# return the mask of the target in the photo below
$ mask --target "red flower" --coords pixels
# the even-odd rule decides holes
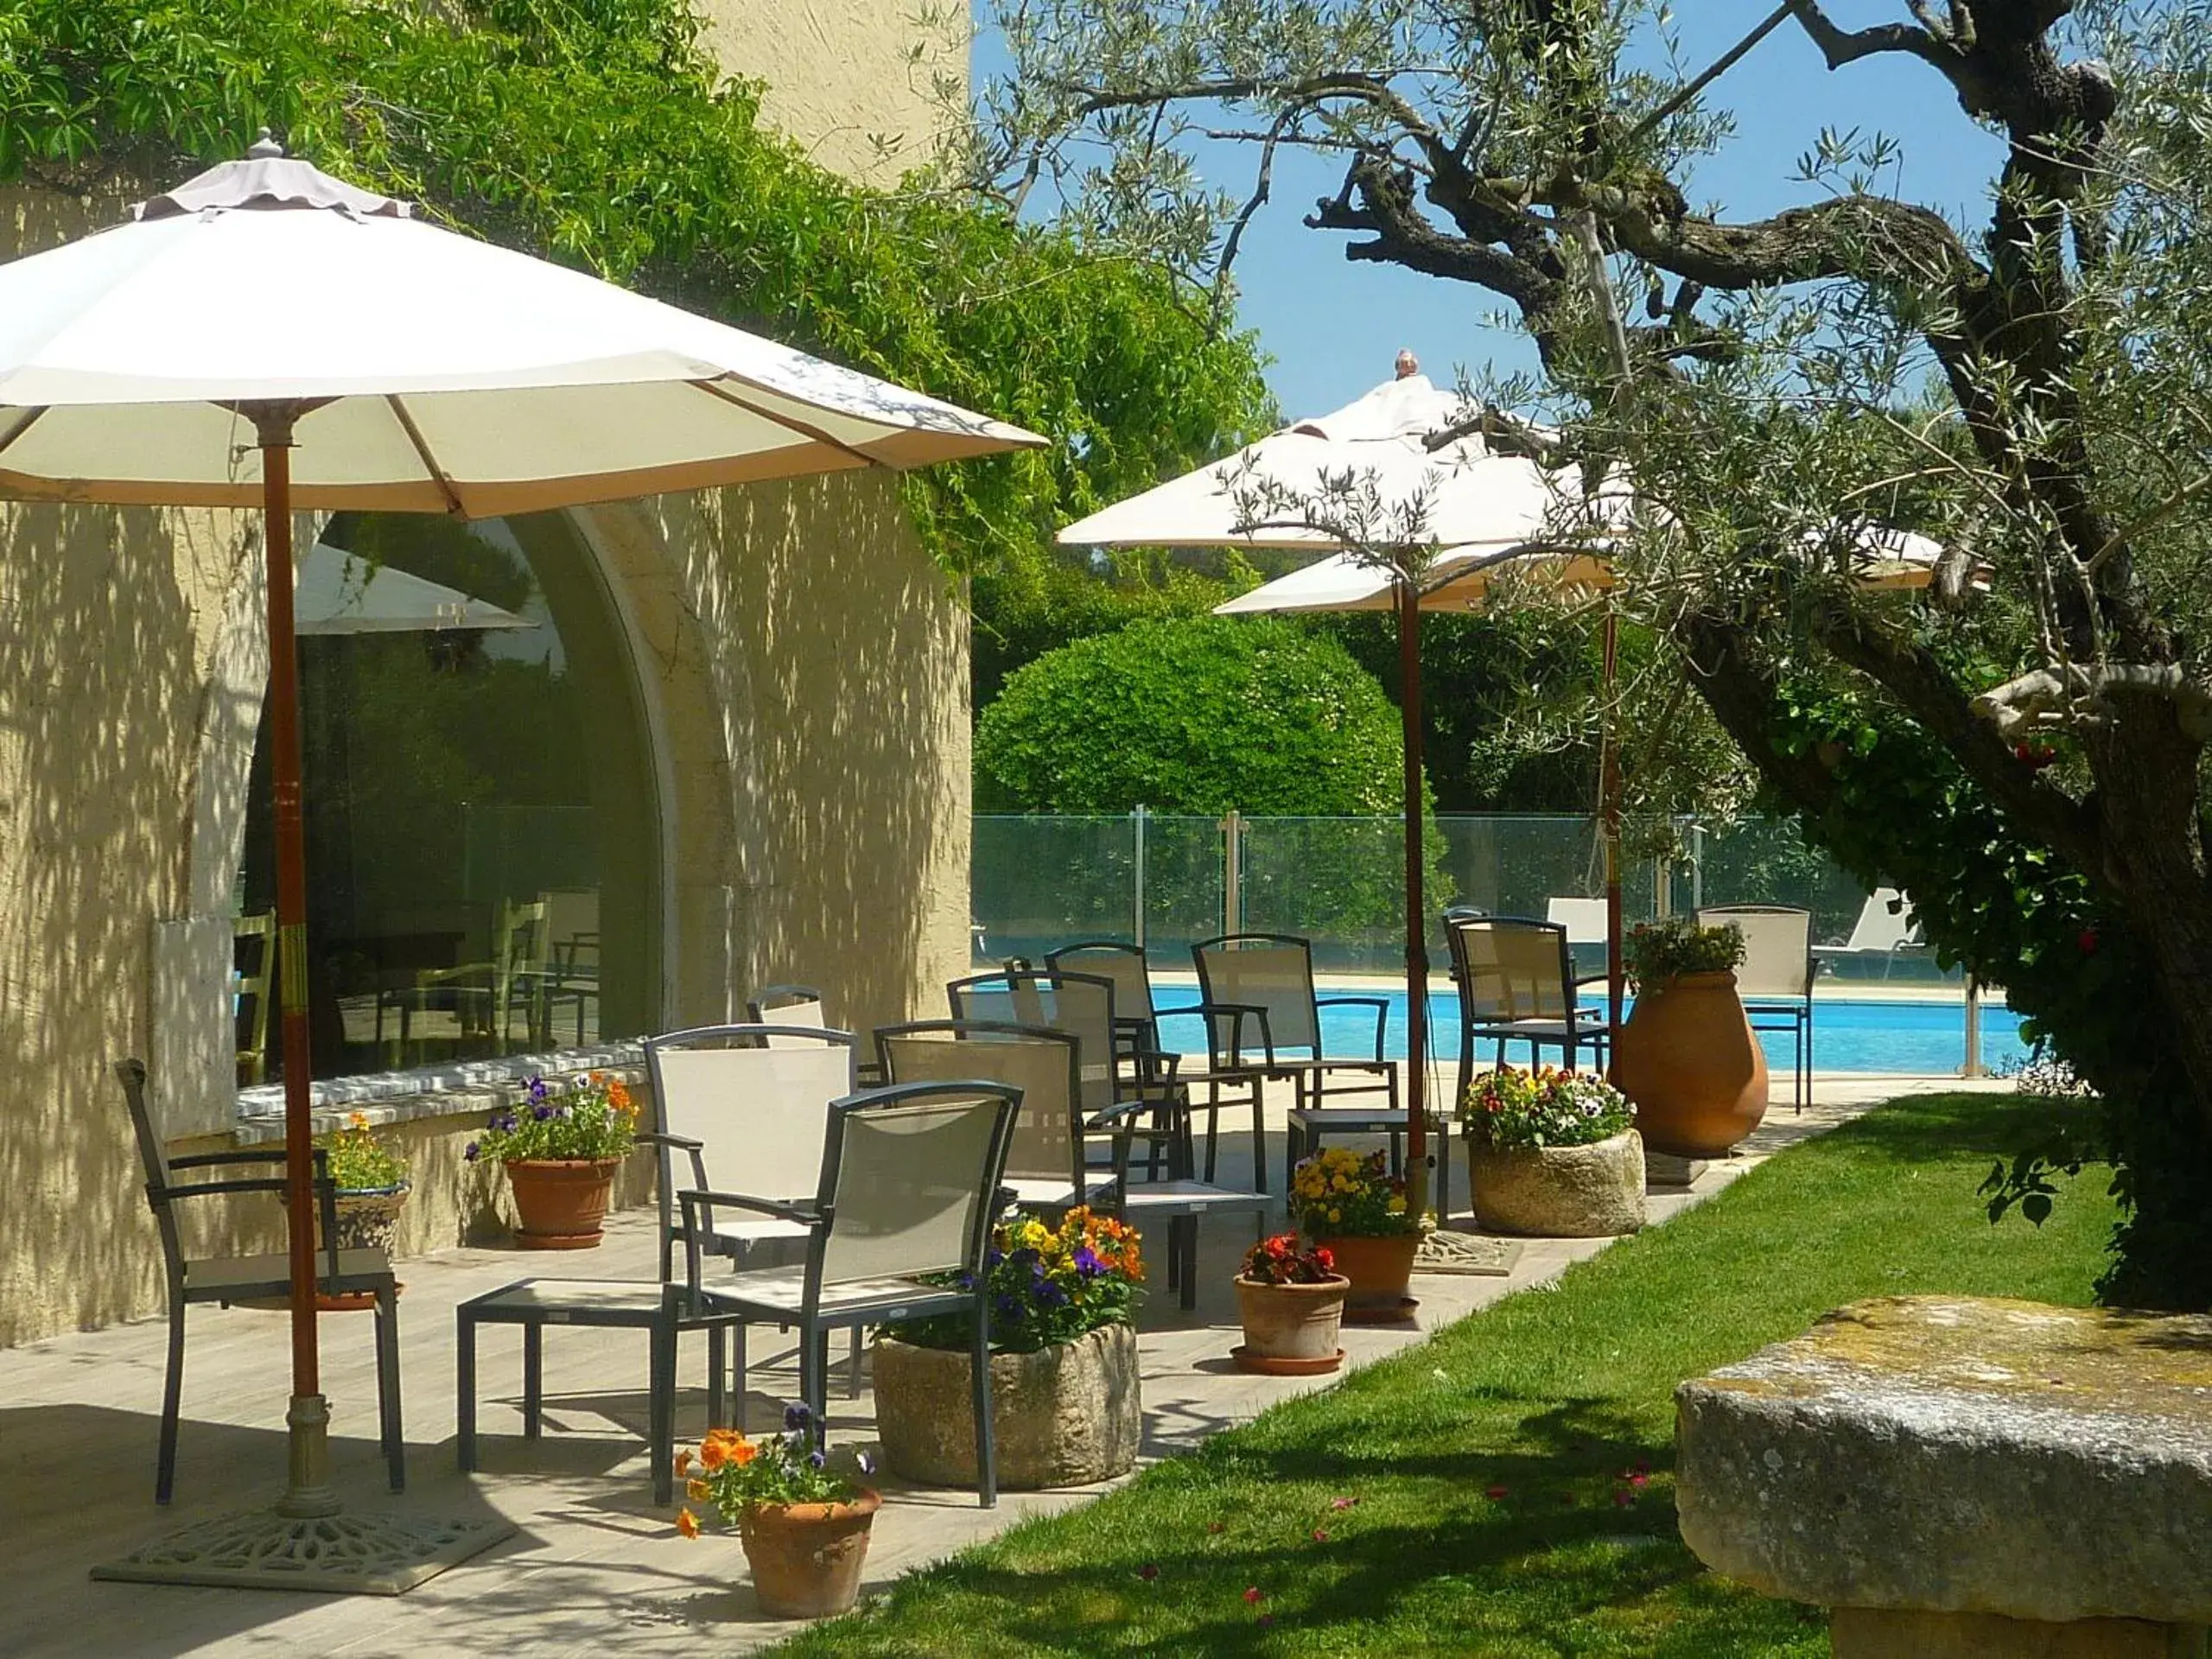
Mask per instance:
[[[1492,1501],[1503,1501],[1509,1494],[1509,1490],[1504,1484],[1491,1484],[1485,1489],[1484,1497]]]
[[[1137,1574],[1141,1580],[1148,1582],[1154,1581],[1159,1577],[1160,1570],[1157,1565],[1153,1563],[1147,1563],[1139,1567]]]
[[[1336,1265],[1332,1252],[1327,1249],[1317,1247],[1313,1252],[1314,1259],[1317,1264],[1324,1272],[1334,1273]]]
[[[1313,1541],[1318,1543],[1325,1543],[1329,1541],[1330,1534],[1325,1529],[1316,1528],[1313,1530],[1312,1536]]]
[[[1224,1522],[1217,1521],[1208,1523],[1207,1530],[1210,1535],[1219,1535],[1224,1533],[1226,1529],[1226,1526]]]
[[[2097,931],[2094,927],[2085,927],[2077,937],[2077,946],[2083,955],[2094,955],[2099,948],[2099,938]]]
[[[1243,1592],[1243,1599],[1247,1604],[1256,1605],[1263,1599],[1263,1592],[1258,1586],[1249,1586]]]

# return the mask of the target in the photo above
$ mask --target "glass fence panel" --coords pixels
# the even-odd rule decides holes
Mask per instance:
[[[1382,973],[1402,969],[1404,959],[1404,831],[1402,820],[1376,817],[1270,817],[1243,820],[1241,918],[1244,931],[1296,935],[1312,939],[1315,968],[1327,972]],[[1426,907],[1434,912],[1451,900],[1450,881],[1440,868],[1441,836],[1429,835]]]
[[[1189,973],[1192,967],[1191,947],[1196,941],[1217,936],[1224,931],[1225,840],[1222,820],[1211,817],[1159,817],[1147,814],[1144,821],[1144,941],[1155,973]]]
[[[980,816],[975,820],[972,855],[972,919],[982,927],[976,953],[980,963],[993,963],[1017,954],[1036,959],[1060,944],[1084,938],[1129,938],[1134,917],[1135,855],[1131,817]]]

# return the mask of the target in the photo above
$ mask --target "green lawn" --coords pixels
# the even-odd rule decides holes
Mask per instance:
[[[1707,1574],[1679,1541],[1673,1512],[1671,1391],[1675,1382],[1800,1331],[1825,1309],[1872,1294],[1942,1290],[2087,1302],[2113,1215],[2097,1175],[2079,1181],[2039,1233],[2015,1219],[1991,1228],[1974,1190],[1999,1150],[2018,1146],[2037,1108],[2006,1096],[1948,1096],[1900,1101],[1765,1164],[1707,1205],[1571,1269],[1555,1288],[1520,1294],[1325,1393],[1291,1402],[1080,1510],[1031,1523],[901,1582],[889,1596],[778,1649],[790,1655],[1447,1655],[1512,1659],[1523,1656],[1826,1656],[1824,1618],[1738,1590]]]

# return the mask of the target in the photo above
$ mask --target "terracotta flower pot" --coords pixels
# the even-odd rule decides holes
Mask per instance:
[[[1763,1050],[1749,1025],[1731,971],[1688,975],[1639,988],[1632,1011],[1616,1040],[1613,1081],[1637,1106],[1637,1128],[1649,1147],[1679,1157],[1701,1158],[1725,1155],[1759,1124],[1768,1104],[1768,1073]]]
[[[1315,1246],[1330,1250],[1339,1272],[1350,1281],[1344,1305],[1346,1315],[1356,1318],[1399,1311],[1407,1303],[1413,1262],[1421,1243],[1418,1233],[1383,1236],[1322,1236],[1314,1237]]]
[[[519,1248],[535,1249],[569,1249],[594,1248],[601,1242],[603,1221],[609,1205],[613,1179],[620,1166],[619,1160],[518,1160],[505,1164],[519,1217],[516,1243]]]
[[[1235,1281],[1244,1339],[1239,1362],[1289,1362],[1303,1369],[1333,1369],[1338,1362],[1341,1319],[1351,1281],[1340,1274],[1319,1283],[1271,1284],[1239,1276]]]
[[[762,1612],[779,1618],[817,1618],[847,1612],[857,1599],[874,1519],[881,1501],[878,1492],[864,1489],[849,1502],[751,1506],[740,1517],[741,1538]]]

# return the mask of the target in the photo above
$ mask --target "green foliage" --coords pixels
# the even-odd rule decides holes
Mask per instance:
[[[1375,682],[1335,643],[1281,620],[1199,617],[1140,623],[1050,652],[1014,673],[978,721],[976,745],[976,791],[982,810],[1122,813],[1141,804],[1163,812],[1336,816],[1395,812],[1401,801],[1402,757],[1396,713]]]
[[[1411,1211],[1407,1182],[1389,1173],[1386,1154],[1379,1149],[1366,1154],[1345,1147],[1325,1147],[1299,1161],[1294,1172],[1290,1198],[1304,1233],[1315,1239],[1360,1236],[1399,1236],[1427,1230],[1433,1224],[1431,1217]]]
[[[492,1113],[483,1134],[464,1149],[469,1161],[483,1158],[505,1163],[528,1160],[603,1160],[624,1158],[635,1144],[639,1109],[623,1082],[608,1073],[594,1072],[558,1093],[540,1077],[529,1079],[524,1101],[518,1107]]]
[[[1632,1102],[1599,1076],[1562,1071],[1548,1065],[1535,1072],[1502,1067],[1472,1078],[1458,1112],[1466,1135],[1497,1147],[1580,1147],[1607,1140],[1633,1127],[1636,1113]]]
[[[687,1477],[686,1496],[696,1502],[712,1503],[727,1526],[737,1527],[749,1511],[760,1507],[848,1502],[856,1496],[856,1483],[816,1446],[810,1408],[798,1402],[785,1407],[784,1431],[753,1439],[736,1429],[711,1427],[699,1447],[696,1473],[692,1473],[690,1454],[678,1454],[677,1471]],[[687,1536],[697,1536],[696,1519],[687,1507],[680,1514],[677,1526]],[[872,1471],[864,1459],[855,1466],[862,1476]]]
[[[408,1179],[409,1165],[392,1146],[371,1126],[365,1114],[353,1112],[345,1126],[317,1138],[315,1144],[327,1153],[327,1168],[334,1187],[338,1192],[378,1192],[401,1186]]]
[[[1266,424],[1271,409],[1248,339],[1216,332],[1142,262],[1086,258],[1066,232],[1020,226],[952,191],[874,192],[838,180],[757,124],[758,88],[716,81],[683,0],[595,0],[553,7],[513,0],[467,0],[456,9],[334,0],[0,0],[0,176],[79,185],[109,166],[168,180],[189,165],[235,157],[266,123],[298,154],[359,183],[408,196],[457,224],[1052,435],[1050,449],[916,474],[908,496],[926,539],[950,569],[1038,562],[1053,526],[1215,454]]]
[[[1741,930],[1734,922],[1713,926],[1700,925],[1693,918],[1676,916],[1655,923],[1637,925],[1623,944],[1628,975],[1638,988],[1655,987],[1686,975],[1727,972],[1743,962],[1746,947]]]

